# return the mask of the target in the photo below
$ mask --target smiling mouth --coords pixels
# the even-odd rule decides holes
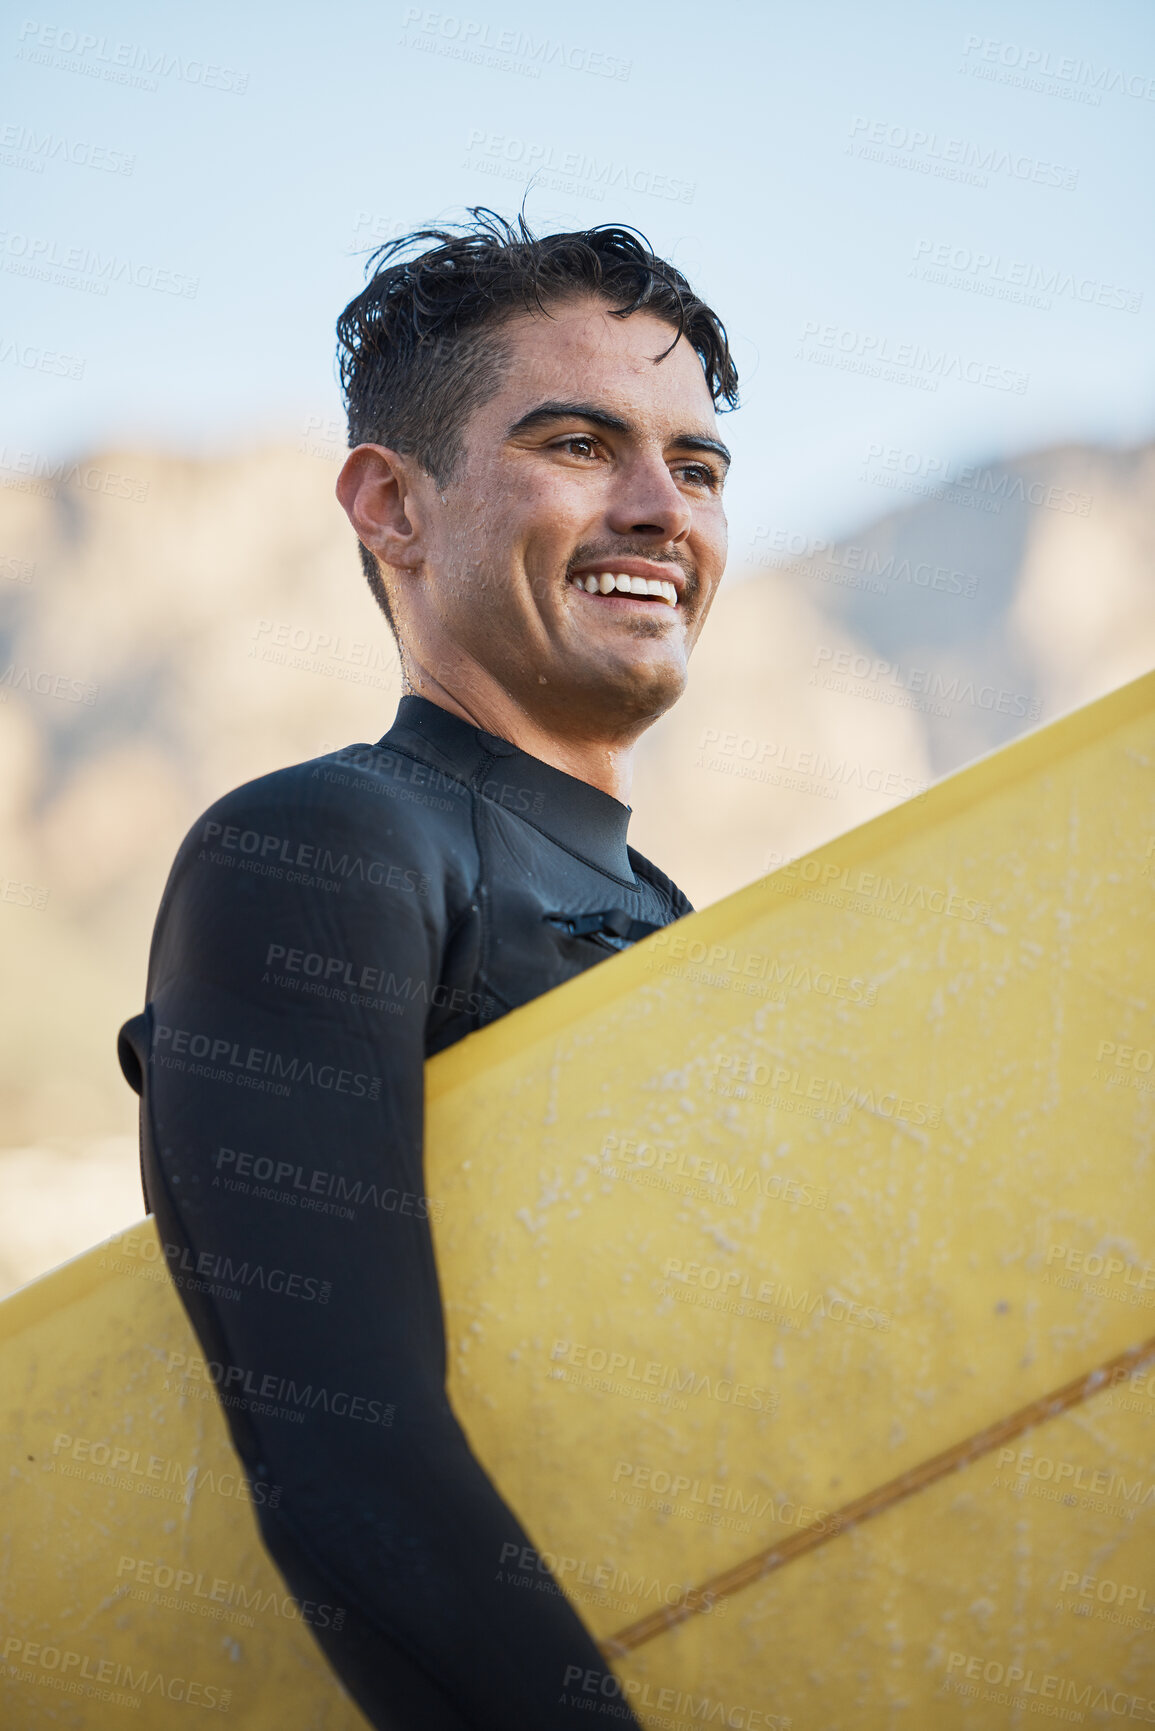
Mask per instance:
[[[604,573],[570,577],[569,585],[590,596],[607,597],[626,597],[676,608],[680,605],[676,585],[669,581],[605,572]]]

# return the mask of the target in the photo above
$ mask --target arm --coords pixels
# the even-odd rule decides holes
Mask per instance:
[[[470,1451],[444,1394],[445,1340],[422,1172],[423,1071],[427,1014],[456,905],[468,905],[471,884],[446,880],[448,849],[433,846],[426,827],[378,796],[366,824],[366,801],[328,796],[304,768],[244,788],[207,814],[180,852],[157,922],[146,1014],[126,1031],[143,1079],[142,1146],[149,1203],[249,1477],[283,1486],[277,1510],[259,1509],[264,1541],[294,1594],[346,1608],[343,1629],[314,1630],[338,1673],[375,1726],[566,1727],[580,1716],[563,1701],[567,1666],[606,1670],[591,1639],[560,1591],[520,1595],[502,1580],[503,1547],[529,1542]]]

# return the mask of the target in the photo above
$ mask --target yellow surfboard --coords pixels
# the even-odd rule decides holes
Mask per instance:
[[[847,1731],[1155,1718],[1155,1068],[1151,970],[1155,853],[1155,675],[985,758],[913,801],[625,953],[443,1054],[429,1064],[427,1174],[451,1345],[451,1397],[476,1451],[614,1665],[621,1694],[651,1731],[698,1724]],[[213,1393],[188,1374],[197,1350],[146,1222],[0,1306],[0,1371],[11,1485],[3,1571],[5,1713],[19,1726],[164,1726],[216,1712],[247,1728],[360,1726],[307,1634],[333,1607],[292,1605],[266,1559]],[[511,1593],[545,1589],[529,1555],[500,1559]],[[578,1671],[563,1684],[601,1722],[615,1707]]]

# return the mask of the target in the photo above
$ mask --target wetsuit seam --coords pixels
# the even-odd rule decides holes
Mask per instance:
[[[439,982],[449,986],[445,974],[447,957],[451,954],[454,943],[460,933],[466,926],[473,908],[477,908],[482,927],[482,943],[484,936],[484,922],[480,915],[481,901],[478,891],[480,876],[480,856],[478,851],[478,877],[471,890],[467,891],[465,903],[447,929],[444,940],[440,948],[440,961],[438,971]],[[428,1054],[430,1024],[433,1008],[432,1003],[425,1024],[425,1043]],[[482,952],[482,946],[479,942],[479,959]],[[477,838],[475,833],[474,841],[477,852]],[[421,1161],[424,1167],[424,1150]],[[478,1021],[475,1026],[483,1025]]]
[[[384,753],[393,752],[427,768],[434,769],[440,775],[459,786],[468,794],[473,792],[470,783],[462,779],[460,775],[445,769],[414,751],[399,744],[378,742],[374,749]]]
[[[482,888],[486,882],[486,856],[479,815],[480,794],[475,785],[477,775],[488,768],[496,759],[487,753],[474,773],[473,782],[466,788],[470,798],[471,825],[478,862],[477,899],[480,928],[478,973],[484,984],[486,999],[479,1007],[477,1013],[477,1027],[483,1027],[491,1018],[486,1016],[487,1001],[492,989],[491,977],[489,898]]]
[[[324,1562],[311,1541],[309,1526],[302,1524],[283,1504],[274,1509],[262,1507],[259,1517],[262,1525],[267,1521],[274,1522],[294,1538],[301,1552],[319,1577],[327,1583],[336,1604],[349,1603],[359,1615],[358,1595],[350,1578],[336,1573]],[[438,1668],[436,1650],[420,1646],[398,1623],[391,1622],[387,1614],[378,1613],[379,1622],[387,1639],[399,1647],[421,1672],[434,1689],[444,1693],[454,1711],[459,1713],[463,1710]]]
[[[147,1063],[139,1120],[142,1149],[142,1177],[145,1165],[144,1148],[146,1130],[157,1186],[153,1190],[145,1183],[146,1203],[155,1221],[157,1233],[167,1257],[166,1235],[171,1232],[185,1250],[194,1251],[194,1237],[179,1206],[162,1160],[157,1153],[162,1143],[157,1131],[148,1079],[152,1068],[153,1016],[150,1004],[146,1008],[147,1026]],[[189,1321],[203,1343],[206,1332],[224,1363],[233,1364],[234,1355],[224,1319],[209,1303],[194,1297],[190,1303],[183,1289],[174,1280],[172,1284]],[[248,1477],[255,1482],[266,1464],[261,1458],[261,1441],[257,1428],[247,1410],[240,1410],[234,1421],[233,1414],[224,1415],[233,1432],[234,1441]],[[242,1449],[236,1441],[236,1431],[241,1431],[247,1443],[249,1455],[256,1461],[256,1470],[251,1470]],[[163,1218],[155,1205],[162,1200],[168,1218]]]
[[[694,910],[684,892],[665,874],[635,850],[631,850],[635,872],[654,892],[663,903],[679,918]],[[686,905],[679,908],[679,900]]]
[[[522,814],[512,812],[508,814],[520,821],[573,858],[599,874],[622,887],[636,891],[638,887],[637,878],[627,879],[603,865],[597,863],[540,827]]]
[[[485,801],[516,819],[584,865],[626,888],[637,890],[637,877],[626,878],[584,855],[522,814],[500,806],[494,801]],[[436,768],[466,790],[475,800],[485,799],[485,795],[473,783],[484,768],[486,774],[499,759],[496,754],[485,753],[470,782],[464,782],[457,776],[449,774],[412,751],[400,746],[381,746],[377,749],[393,750],[426,767]]]

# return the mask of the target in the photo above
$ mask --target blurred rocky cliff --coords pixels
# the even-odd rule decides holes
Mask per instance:
[[[0,1050],[0,1147],[0,1198],[8,1209],[72,1180],[82,1244],[137,1212],[131,1155],[136,1105],[115,1068],[115,1029],[141,1005],[151,925],[173,851],[201,808],[230,786],[278,765],[385,732],[400,692],[392,641],[363,583],[350,533],[332,495],[338,447],[323,440],[210,460],[110,451],[52,468],[8,450],[0,477],[0,936],[5,982]],[[876,468],[880,515],[838,543],[812,544],[769,522],[733,554],[683,702],[646,739],[638,766],[631,837],[702,905],[917,791],[967,761],[1155,664],[1155,446],[1123,451],[1078,447],[930,476],[884,454]],[[2,1256],[0,1288],[36,1269]],[[31,1261],[44,1267],[61,1252],[50,1231]]]

